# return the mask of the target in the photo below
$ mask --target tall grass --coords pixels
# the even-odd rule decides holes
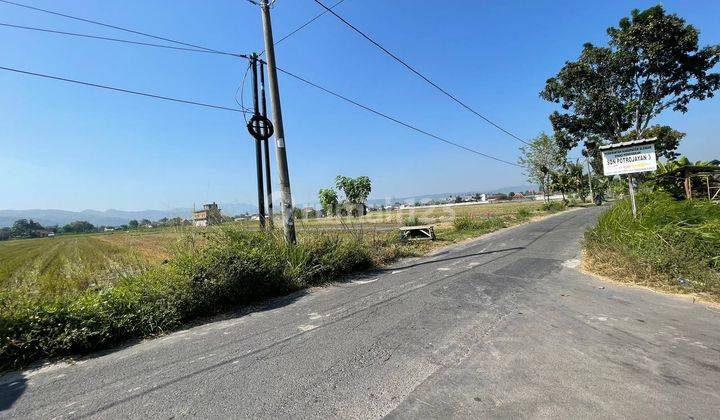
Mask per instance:
[[[227,228],[210,232],[201,240],[191,235],[185,238],[167,264],[155,267],[139,274],[128,276],[100,290],[90,290],[64,295],[28,295],[6,290],[0,292],[0,370],[21,366],[38,359],[84,353],[112,345],[128,338],[143,337],[171,330],[194,318],[215,313],[221,310],[280,295],[335,279],[341,275],[360,270],[402,255],[404,249],[390,237],[372,236],[361,238],[331,234],[308,235],[298,246],[287,246],[282,239],[266,233]]]
[[[503,228],[507,226],[507,224],[501,217],[493,216],[486,218],[476,218],[469,215],[463,215],[454,219],[453,224],[453,228],[457,231],[475,231],[479,233],[484,233],[489,232]]]
[[[706,294],[716,300],[720,300],[720,206],[702,201],[676,201],[665,193],[644,193],[637,196],[638,218],[633,219],[629,201],[625,200],[618,203],[600,217],[596,226],[585,233],[585,249],[592,265],[597,270],[612,277],[678,291]]]

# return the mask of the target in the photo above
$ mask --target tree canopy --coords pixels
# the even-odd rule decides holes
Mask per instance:
[[[352,204],[362,204],[365,202],[371,191],[371,182],[368,176],[361,176],[356,178],[352,178],[340,175],[338,175],[336,179],[336,187],[344,193],[347,201]]]
[[[610,38],[608,47],[599,47],[586,42],[578,61],[567,62],[557,75],[547,80],[545,88],[540,94],[542,98],[560,104],[565,112],[554,111],[550,118],[562,147],[569,150],[584,139],[591,155],[596,156],[598,145],[626,140],[628,136],[638,139],[651,137],[652,132],[666,136],[656,146],[658,154],[674,158],[674,151],[682,135],[669,127],[649,126],[651,120],[666,109],[687,112],[690,101],[710,98],[720,86],[720,73],[710,72],[720,59],[720,44],[699,48],[699,31],[676,14],[667,14],[661,4],[642,11],[633,9],[630,17],[623,18],[617,26],[606,30]]]
[[[517,162],[524,167],[528,181],[539,185],[547,195],[552,180],[554,175],[561,172],[566,159],[567,152],[560,146],[557,140],[554,136],[550,136],[543,132],[537,137],[531,140],[530,144],[521,148],[521,156]]]
[[[324,188],[319,191],[318,197],[323,210],[323,212],[326,216],[331,215],[336,213],[338,202],[338,198],[337,193],[334,189],[330,188]]]
[[[61,229],[65,233],[84,233],[96,231],[96,227],[90,223],[86,221],[75,221],[66,225]]]
[[[45,229],[40,223],[39,223],[31,219],[19,219],[13,223],[13,225],[10,230],[12,236],[22,238],[33,237],[37,236],[37,231]]]

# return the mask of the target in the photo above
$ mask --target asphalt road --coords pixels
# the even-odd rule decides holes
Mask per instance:
[[[449,418],[521,417],[526,418],[717,418],[720,414],[720,310],[644,290],[603,283],[570,267],[576,265],[581,234],[599,213],[595,208],[564,213],[538,222],[510,229],[430,257],[404,262],[339,285],[311,290],[277,301],[251,314],[240,314],[93,357],[72,365],[56,365],[32,372],[8,374],[0,380],[0,417],[39,418],[161,418],[184,417],[221,418]]]

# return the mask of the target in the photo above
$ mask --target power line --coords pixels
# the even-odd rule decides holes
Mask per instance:
[[[327,9],[323,11],[292,31],[275,42],[275,46],[276,45],[282,42],[292,36],[306,27],[324,15],[345,1],[346,0],[339,0]]]
[[[458,104],[509,136],[525,144],[529,144],[528,142],[510,132],[501,126],[475,110],[471,107],[421,73],[396,55],[384,47],[362,31],[318,0],[313,0],[318,4],[345,24],[399,63],[415,74]]]
[[[206,47],[183,42],[168,38],[158,36],[143,32],[125,28],[97,21],[89,19],[74,16],[28,5],[7,0],[0,0],[0,2],[24,8],[71,19],[118,30],[148,37],[185,46],[208,51],[220,54],[224,54],[233,55],[231,54],[216,50]]]
[[[283,69],[277,68],[277,70],[336,97],[398,124],[435,139],[478,155],[510,165],[518,167],[522,166],[467,147],[443,138],[418,128],[355,101]],[[0,66],[0,70],[4,70],[29,75],[115,91],[158,99],[242,113],[253,112],[246,108],[232,108],[151,94],[87,82]],[[55,15],[140,35],[214,53],[246,58],[246,56],[222,51],[198,45],[187,43],[169,38],[154,35],[92,20],[69,15],[6,0],[0,0],[0,2]],[[122,40],[83,34],[65,33],[67,35],[80,36],[97,39],[114,40],[119,42],[136,43],[135,41]],[[318,18],[321,14],[283,38],[285,39],[297,32]],[[327,10],[323,13],[329,12],[343,20],[328,7],[318,2]],[[137,43],[141,45],[155,46],[160,44]],[[333,8],[345,0],[341,0],[332,6]],[[20,26],[7,24],[5,26]],[[47,31],[59,33],[62,31]]]
[[[104,85],[88,82],[71,79],[45,74],[33,72],[12,68],[0,66],[0,70],[2,70],[54,80],[109,90],[141,96],[181,103],[216,109],[237,112],[247,112],[250,110],[234,108],[188,100],[158,95]]]
[[[475,154],[504,163],[510,165],[518,167],[524,167],[517,164],[476,150],[462,145],[426,131],[381,112],[374,109],[324,87],[308,80],[300,76],[278,67],[277,70],[302,82],[325,92],[340,99],[395,123],[445,143]]]
[[[12,28],[28,30],[54,34],[85,38],[108,41],[152,47],[177,50],[204,53],[226,55],[243,58],[247,58],[247,56],[242,54],[231,53],[206,49],[180,47],[136,41],[85,34],[80,33],[68,32],[50,29],[18,25],[0,22],[0,26]]]

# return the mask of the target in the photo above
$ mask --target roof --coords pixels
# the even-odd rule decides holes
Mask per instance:
[[[661,175],[662,176],[668,176],[678,174],[685,176],[689,174],[700,175],[713,175],[720,174],[720,166],[711,166],[688,165],[679,167],[673,170]]]
[[[654,136],[654,138],[635,140],[624,142],[617,143],[613,143],[608,145],[600,146],[598,149],[602,151],[631,146],[638,145],[654,143],[656,139]]]

